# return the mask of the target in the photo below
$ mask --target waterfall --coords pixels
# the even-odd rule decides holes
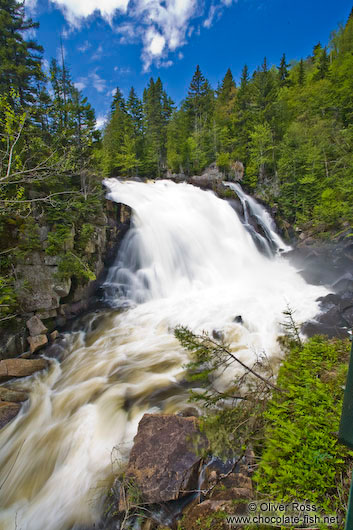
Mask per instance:
[[[265,208],[260,205],[255,199],[245,193],[239,184],[228,182],[224,182],[225,185],[234,191],[238,196],[242,204],[244,217],[244,226],[267,255],[271,257],[274,253],[287,252],[292,249],[290,246],[286,245],[277,232],[275,224],[272,218]],[[256,223],[263,232],[262,236],[254,227],[251,223],[251,218],[255,219]]]
[[[188,393],[184,383],[184,365],[188,358],[173,335],[175,325],[186,325],[196,332],[221,330],[227,343],[242,361],[250,364],[265,350],[274,363],[280,354],[276,338],[281,331],[282,312],[290,303],[298,323],[312,318],[320,309],[315,299],[327,293],[325,288],[307,284],[280,254],[270,259],[259,252],[252,238],[230,205],[213,194],[188,185],[164,181],[147,183],[110,180],[104,181],[111,200],[129,205],[133,209],[132,227],[126,235],[114,265],[109,272],[105,287],[111,309],[103,314],[92,314],[91,319],[95,324],[79,332],[67,334],[67,349],[62,361],[50,360],[50,370],[15,383],[14,387],[31,389],[30,398],[16,418],[0,432],[0,480],[1,530],[69,530],[98,522],[102,509],[101,500],[121,463],[127,459],[139,421],[146,412],[176,413],[187,406]],[[224,386],[230,381],[237,367],[231,367],[223,376]]]

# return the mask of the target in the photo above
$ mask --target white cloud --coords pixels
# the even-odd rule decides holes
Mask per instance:
[[[106,81],[99,76],[96,72],[92,72],[89,76],[90,80],[91,81],[94,88],[100,93],[105,91],[106,89]]]
[[[25,0],[25,9],[29,14],[33,16],[35,13],[37,4],[37,0]]]
[[[181,60],[185,57],[184,56],[182,52],[179,52],[178,55],[178,59]]]
[[[80,53],[84,53],[89,49],[90,49],[92,45],[91,44],[87,39],[82,45],[78,47],[78,51],[82,52]]]
[[[86,80],[83,80],[83,79],[79,81],[74,83],[75,88],[76,88],[80,91],[84,89],[86,86]]]
[[[101,59],[103,54],[103,46],[101,45],[99,45],[97,49],[93,55],[92,55],[91,59],[92,61],[96,61]]]
[[[106,80],[102,78],[98,75],[96,71],[92,71],[87,77],[80,77],[74,84],[74,85],[78,90],[82,90],[87,87],[89,86],[93,86],[99,93],[101,93],[107,90],[107,86]]]
[[[168,55],[186,44],[187,40],[193,33],[200,34],[200,24],[207,28],[211,27],[216,17],[221,15],[223,9],[238,0],[214,0],[205,19],[199,20],[199,24],[192,25],[192,21],[197,18],[205,17],[205,0],[53,0],[49,0],[62,10],[71,27],[80,28],[84,20],[94,15],[99,15],[107,21],[120,36],[120,43],[126,44],[134,42],[142,41],[143,45],[142,56],[143,70],[147,71],[153,62],[158,66],[169,66]],[[116,26],[117,19],[115,17],[120,14],[126,14],[125,21]],[[100,57],[98,49],[91,59],[96,60]],[[83,44],[79,50],[83,52],[87,50]],[[37,0],[28,0],[33,3]]]
[[[82,19],[89,17],[97,12],[101,14],[102,17],[111,22],[116,10],[125,14],[130,0],[52,0],[64,13],[66,18],[70,24],[76,27],[80,27]]]
[[[114,69],[115,72],[119,72],[120,75],[128,75],[132,72],[130,67],[123,67],[115,66]]]
[[[210,28],[212,25],[214,18],[216,14],[219,9],[219,6],[214,5],[210,5],[212,6],[210,7],[207,19],[203,22],[203,26],[207,28]]]
[[[98,115],[96,119],[96,129],[102,129],[105,125],[107,117],[106,115]]]

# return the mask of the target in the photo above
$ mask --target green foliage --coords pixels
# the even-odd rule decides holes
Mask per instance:
[[[17,299],[13,284],[11,279],[1,276],[0,277],[0,320],[4,319],[14,311],[16,307],[17,303]]]
[[[280,369],[277,383],[287,390],[285,394],[276,393],[270,401],[265,414],[267,425],[265,432],[265,445],[259,467],[255,477],[259,490],[274,499],[286,501],[294,498],[318,504],[327,513],[335,512],[342,513],[342,499],[347,499],[349,481],[348,476],[352,461],[352,453],[338,443],[336,433],[342,408],[343,390],[346,378],[349,347],[348,341],[333,340],[329,341],[322,337],[314,337],[302,346],[292,346]]]
[[[262,444],[264,421],[264,412],[267,401],[273,391],[282,392],[273,385],[273,375],[270,364],[265,356],[259,357],[253,366],[247,366],[239,360],[234,352],[221,340],[214,340],[206,333],[197,336],[186,327],[177,327],[174,332],[176,337],[184,348],[189,352],[190,361],[186,366],[189,381],[193,382],[196,388],[190,391],[190,399],[203,407],[206,413],[202,419],[201,425],[210,443],[210,450],[213,454],[226,459],[236,456],[247,447],[249,443],[256,447]],[[224,389],[225,381],[220,386],[219,381],[226,370],[234,367],[233,376],[228,382],[228,386]]]
[[[72,240],[72,230],[70,226],[64,225],[58,225],[55,227],[55,231],[51,231],[48,235],[48,245],[45,251],[47,254],[53,256],[62,253],[66,249],[66,245]]]
[[[69,250],[67,253],[63,255],[59,263],[58,270],[58,277],[61,279],[67,279],[72,277],[76,277],[80,281],[84,282],[91,281],[96,279],[94,272],[90,270],[88,264],[84,262],[81,258]]]

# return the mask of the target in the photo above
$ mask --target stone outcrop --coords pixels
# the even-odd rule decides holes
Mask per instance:
[[[21,403],[5,402],[0,401],[0,429],[3,427],[13,419],[18,413],[21,407]]]
[[[44,346],[48,343],[48,339],[46,335],[45,334],[42,334],[38,335],[34,336],[36,337],[29,336],[27,339],[29,343],[30,347],[30,353],[32,354]]]
[[[27,359],[17,358],[15,359],[8,359],[0,361],[0,379],[5,380],[9,379],[13,377],[22,377],[29,376],[38,371],[45,369],[47,366],[47,361],[44,359]]]
[[[31,337],[34,337],[38,335],[47,333],[48,330],[41,320],[37,317],[39,316],[33,315],[26,323],[26,325],[29,331]]]
[[[319,299],[322,313],[312,320],[303,324],[302,331],[309,337],[315,334],[323,334],[329,337],[339,337],[343,338],[348,336],[348,332],[353,326],[353,245],[351,235],[353,229],[349,228],[328,243],[324,244],[313,240],[314,232],[309,230],[300,234],[297,246],[289,255],[292,262],[307,282],[312,284],[328,286],[332,292],[328,295]]]
[[[9,388],[2,386],[0,386],[0,402],[14,402],[19,403],[25,401],[26,401],[27,397],[28,397],[26,392],[19,391]]]
[[[38,231],[40,242],[39,247],[23,256],[14,264],[16,273],[16,288],[20,309],[19,314],[9,322],[0,332],[0,359],[15,357],[27,350],[29,342],[31,353],[35,352],[46,343],[46,334],[53,331],[57,327],[64,326],[67,321],[88,309],[94,304],[94,294],[97,290],[104,275],[105,267],[109,265],[115,256],[117,246],[129,227],[131,212],[130,208],[124,205],[118,205],[110,201],[106,201],[104,211],[96,217],[93,232],[84,250],[97,279],[83,283],[78,282],[75,278],[66,278],[60,279],[58,273],[61,256],[47,254],[48,237],[56,226],[38,226]],[[64,243],[64,252],[75,252],[75,242],[79,235],[72,226],[71,232]]]
[[[198,422],[195,417],[182,417],[173,415],[145,414],[140,422],[138,430],[130,456],[126,477],[132,480],[138,489],[144,502],[153,503],[159,503],[177,499],[196,489],[198,485],[199,470],[202,460],[200,453],[207,445],[207,440],[200,432]],[[120,503],[119,509],[124,510],[124,505]]]

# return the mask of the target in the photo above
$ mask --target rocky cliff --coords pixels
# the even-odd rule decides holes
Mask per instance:
[[[63,236],[56,224],[48,224],[38,215],[32,230],[36,237],[32,249],[17,253],[15,261],[12,265],[16,280],[17,309],[16,316],[3,322],[0,343],[0,358],[4,359],[17,356],[30,349],[32,354],[47,342],[47,333],[63,326],[72,318],[91,307],[95,299],[95,294],[105,275],[105,269],[113,260],[118,245],[129,226],[130,220],[130,209],[126,206],[104,201],[100,209],[99,215],[88,225],[84,226],[85,231],[73,225]],[[42,329],[37,323],[37,329],[27,323],[34,317],[44,324]],[[62,248],[57,249],[52,243],[58,240],[60,235]],[[83,268],[77,271],[77,264]]]

